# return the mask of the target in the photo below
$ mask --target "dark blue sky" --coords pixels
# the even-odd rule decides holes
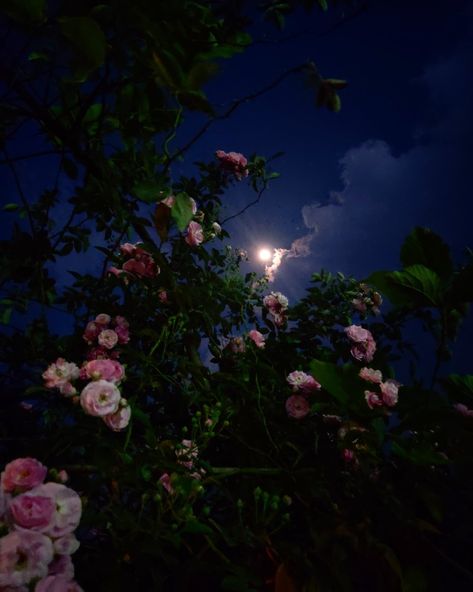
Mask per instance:
[[[249,250],[251,269],[264,270],[256,258],[256,248],[261,245],[290,249],[292,242],[305,237],[311,252],[304,257],[284,259],[273,286],[287,294],[293,302],[303,294],[312,273],[322,268],[362,277],[377,269],[396,269],[401,241],[415,225],[426,225],[442,235],[459,258],[467,245],[472,246],[470,223],[472,208],[470,204],[473,116],[473,1],[407,0],[370,0],[365,11],[336,27],[336,16],[300,13],[289,18],[280,42],[275,28],[257,22],[253,37],[261,41],[233,59],[221,63],[221,73],[207,87],[209,99],[222,111],[234,100],[267,86],[285,70],[313,59],[323,76],[346,79],[350,85],[341,92],[342,110],[336,114],[314,107],[314,92],[305,85],[302,76],[291,76],[272,92],[240,107],[229,120],[217,122],[174,169],[174,174],[194,172],[193,160],[210,160],[216,149],[269,156],[281,150],[286,154],[273,163],[282,178],[275,180],[259,204],[228,224],[232,245]],[[97,272],[102,264],[94,257],[73,254],[54,268],[55,277],[64,278],[67,269]],[[226,194],[223,218],[234,213],[255,197],[244,181]],[[47,168],[47,159],[19,162],[18,169],[26,186],[32,189]],[[172,147],[179,147],[200,128],[204,116],[191,116],[180,131]],[[12,178],[4,178],[5,201],[15,201]],[[41,149],[41,138],[28,138],[29,150]],[[66,180],[61,187],[67,194],[74,185]],[[342,204],[319,207],[330,200]]]

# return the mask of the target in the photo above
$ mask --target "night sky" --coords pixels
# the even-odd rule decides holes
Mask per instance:
[[[458,261],[467,245],[473,247],[470,230],[473,111],[473,1],[371,0],[360,14],[339,24],[335,15],[297,13],[288,19],[283,33],[264,23],[256,23],[252,35],[257,42],[243,54],[221,64],[221,73],[207,87],[208,99],[222,111],[234,100],[265,87],[286,70],[313,59],[323,77],[347,79],[349,86],[341,92],[342,110],[338,114],[315,108],[314,91],[307,87],[301,75],[291,76],[272,92],[240,107],[229,120],[217,122],[174,169],[174,175],[195,173],[194,160],[210,161],[216,149],[269,156],[282,150],[285,154],[271,164],[281,175],[264,194],[260,203],[228,224],[232,245],[249,251],[249,269],[264,271],[255,254],[260,246],[289,249],[300,238],[308,249],[304,257],[285,258],[271,287],[288,295],[292,303],[303,294],[312,273],[322,268],[352,274],[360,279],[377,269],[396,269],[399,265],[399,250],[403,239],[415,225],[429,226],[452,246]],[[100,272],[100,259],[75,253],[56,266],[53,272],[63,282],[68,270]],[[255,197],[250,188],[243,180],[225,195],[223,218],[232,215]],[[48,158],[18,163],[23,182],[33,191],[48,169]],[[181,146],[203,124],[204,116],[189,116],[172,147]],[[22,144],[15,145],[16,154],[41,148],[41,138],[27,136],[27,129]],[[1,172],[5,202],[15,201],[13,181],[3,168]],[[75,185],[66,180],[61,187],[66,195]],[[462,333],[463,339],[472,328],[471,318]],[[459,361],[460,370],[466,359],[466,351]],[[67,215],[59,209],[58,217]]]

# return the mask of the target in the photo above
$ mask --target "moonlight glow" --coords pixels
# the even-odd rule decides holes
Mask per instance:
[[[258,254],[259,259],[263,262],[269,262],[272,258],[272,250],[271,250],[267,248],[263,248],[259,249]]]

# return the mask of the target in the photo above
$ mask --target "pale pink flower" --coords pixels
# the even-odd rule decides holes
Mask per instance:
[[[365,390],[367,391],[364,391],[366,403],[370,409],[374,409],[375,407],[379,407],[383,405],[383,401],[380,399],[379,395],[371,391]]]
[[[220,235],[222,231],[222,229],[219,223],[215,222],[212,225],[212,229],[215,235]]]
[[[385,405],[392,407],[396,405],[398,401],[398,390],[401,384],[395,380],[389,379],[379,384],[382,395],[382,398]]]
[[[453,408],[459,413],[465,417],[473,417],[473,410],[468,408],[467,406],[461,403],[457,403],[453,405]]]
[[[49,564],[53,557],[53,546],[49,537],[37,532],[21,529],[15,530],[0,538],[0,589],[3,590],[9,586],[18,587],[28,583],[35,578],[41,578],[47,575]]]
[[[174,492],[171,481],[171,477],[168,473],[164,473],[160,478],[159,481],[161,484],[166,490],[170,494]]]
[[[83,338],[89,345],[93,343],[96,339],[103,328],[99,325],[98,325],[93,321],[89,321],[86,326],[84,331]]]
[[[59,555],[70,555],[76,552],[80,545],[79,541],[77,539],[74,534],[70,533],[53,541],[54,552]]]
[[[112,274],[118,277],[122,276],[125,272],[121,269],[114,266],[112,266],[108,268],[107,272],[108,274]],[[125,279],[125,283],[128,283],[127,279],[126,281]]]
[[[46,529],[50,522],[54,512],[54,504],[51,498],[37,495],[33,495],[35,490],[30,491],[13,498],[9,509],[14,522],[19,526],[28,529],[36,530],[42,532]]]
[[[122,268],[124,272],[126,272],[131,275],[137,276],[139,278],[147,277],[148,278],[152,278],[156,276],[158,272],[158,269],[155,264],[153,259],[148,255],[147,257],[141,256],[130,259],[124,263]]]
[[[84,592],[77,582],[67,576],[58,574],[60,575],[50,575],[38,582],[33,592]]]
[[[265,339],[263,335],[258,331],[254,329],[249,331],[248,336],[255,344],[257,347],[263,349],[265,346]]]
[[[372,338],[370,331],[360,326],[354,325],[345,328],[345,332],[348,337],[352,342],[357,343],[363,343],[367,341]]]
[[[382,295],[375,291],[372,296],[373,301],[375,306],[378,307],[380,307],[383,302]]]
[[[131,407],[127,404],[124,406],[120,406],[118,410],[114,413],[103,417],[103,420],[108,427],[114,431],[120,431],[124,429],[128,426],[131,416]]]
[[[190,246],[197,246],[201,244],[204,240],[204,236],[202,226],[198,222],[192,221],[188,224],[187,233],[185,240]]]
[[[351,450],[345,448],[342,452],[342,457],[344,461],[348,464],[356,462],[356,457],[355,453]]]
[[[370,368],[364,367],[359,371],[359,375],[363,380],[377,384],[380,384],[382,381],[382,375],[381,371]]]
[[[192,212],[192,213],[194,216],[197,212],[197,205],[195,200],[191,197],[189,199],[191,204]]]
[[[169,196],[159,202],[170,208],[171,208],[174,206],[175,200],[175,196],[173,195],[169,195]]]
[[[349,339],[354,343],[354,344],[350,351],[352,356],[359,361],[371,362],[373,358],[376,348],[376,344],[370,331],[354,324],[344,329]]]
[[[132,256],[133,256],[136,250],[136,244],[129,243],[125,243],[120,246],[120,250],[123,255]]]
[[[263,304],[273,315],[283,313],[287,310],[289,303],[287,297],[280,292],[272,292],[263,299]]]
[[[111,321],[111,316],[105,313],[101,313],[95,317],[95,323],[102,326],[102,327],[108,325]]]
[[[58,473],[57,477],[61,483],[65,483],[69,480],[69,476],[65,469],[61,469]]]
[[[77,394],[77,389],[69,382],[65,382],[67,383],[62,384],[59,388],[60,393],[64,395],[66,397],[72,397]]]
[[[74,363],[70,363],[62,358],[58,358],[56,362],[52,363],[42,375],[47,388],[61,387],[61,386],[78,378],[80,372],[78,367]]]
[[[48,525],[42,532],[54,538],[60,538],[73,532],[79,524],[82,509],[81,500],[78,494],[73,490],[60,483],[49,482],[39,486],[32,491],[37,496],[49,497],[54,502],[54,512]]]
[[[286,400],[285,407],[287,412],[290,417],[297,419],[303,418],[309,414],[310,408],[309,404],[305,396],[297,395],[292,395]]]
[[[112,349],[118,342],[118,335],[114,330],[110,329],[106,329],[101,331],[98,337],[98,344],[108,349]]]
[[[44,482],[47,472],[47,468],[34,458],[26,457],[28,458],[19,458],[12,461],[6,465],[4,471],[1,475],[1,485],[4,491],[9,492],[23,492],[29,490]]]
[[[308,394],[315,390],[319,390],[321,387],[320,383],[313,378],[312,376],[301,371],[293,371],[288,375],[286,379],[288,383],[292,386],[292,390],[296,392],[299,391],[304,394]]]
[[[97,359],[86,362],[81,369],[81,378],[86,379],[98,380],[102,379],[114,383],[119,383],[125,376],[124,368],[118,361],[109,359]]]
[[[366,303],[361,299],[360,298],[356,298],[352,300],[352,304],[355,309],[359,312],[363,314],[366,313],[367,309]]]
[[[90,415],[102,417],[115,413],[118,409],[121,396],[119,391],[115,384],[104,380],[99,380],[90,383],[82,390],[80,397],[80,402],[85,412]]]
[[[234,174],[237,179],[240,180],[244,177],[248,176],[249,172],[247,168],[248,161],[241,153],[233,152],[227,153],[221,150],[217,150],[215,154],[218,159],[219,159],[222,169],[230,173]]]

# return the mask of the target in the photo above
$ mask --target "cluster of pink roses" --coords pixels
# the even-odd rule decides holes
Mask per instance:
[[[130,277],[132,278],[154,278],[159,274],[160,270],[150,253],[137,244],[125,243],[120,246],[121,253],[127,258],[120,269],[113,266],[109,268],[108,273],[112,273],[118,277],[124,276],[126,283]]]
[[[345,333],[353,344],[351,350],[351,354],[356,360],[360,361],[371,362],[376,350],[376,343],[370,331],[357,325],[352,325],[345,328]]]
[[[402,385],[397,381],[393,379],[388,379],[384,381],[382,375],[381,371],[365,367],[360,370],[359,375],[363,380],[379,386],[379,393],[367,390],[364,392],[366,401],[369,408],[373,409],[376,407],[392,407],[396,405],[398,401],[398,390]]]
[[[292,388],[293,394],[286,401],[285,407],[289,416],[296,419],[304,418],[310,412],[310,406],[308,400],[308,396],[321,388],[321,384],[312,376],[301,371],[293,371],[287,376],[286,380]]]
[[[120,353],[114,349],[116,345],[128,343],[129,339],[129,325],[125,317],[117,316],[112,320],[108,314],[102,313],[87,324],[83,337],[88,344],[93,346],[81,368],[60,358],[55,363],[51,364],[43,374],[47,388],[57,388],[66,396],[73,396],[77,395],[77,389],[72,385],[72,381],[78,378],[85,381],[90,381],[82,390],[78,399],[82,407],[87,414],[102,418],[106,425],[115,432],[126,428],[131,418],[131,409],[126,399],[122,398],[118,386],[125,377],[125,368],[115,359]]]
[[[79,543],[74,534],[81,517],[81,499],[77,493],[61,483],[51,482],[44,483],[48,469],[34,458],[19,458],[6,465],[0,479],[0,523],[10,531],[0,538],[0,589],[5,591],[28,592],[30,584],[34,584],[34,592],[82,592],[82,588],[74,580],[74,567],[70,556],[79,548]]]
[[[352,301],[353,307],[364,316],[369,310],[376,315],[380,314],[380,307],[383,301],[381,295],[362,282],[359,286],[360,290],[356,297]]]
[[[263,305],[266,307],[273,318],[274,324],[279,327],[283,326],[287,320],[286,312],[288,308],[289,303],[287,297],[280,292],[272,292],[263,299]]]
[[[227,153],[221,150],[217,150],[215,154],[219,161],[222,169],[227,172],[234,175],[237,180],[240,180],[244,177],[248,176],[249,172],[247,167],[248,161],[241,153],[233,152],[229,152]]]

